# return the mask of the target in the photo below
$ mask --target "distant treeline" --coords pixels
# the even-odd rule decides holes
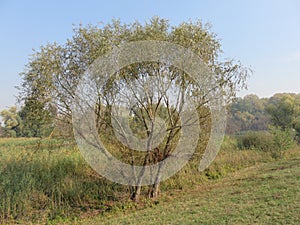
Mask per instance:
[[[278,93],[269,98],[260,98],[255,95],[248,95],[242,98],[239,98],[233,103],[228,107],[228,113],[227,134],[233,134],[248,131],[256,131],[269,130],[271,126],[285,130],[293,130],[296,134],[296,136],[300,137],[300,94],[288,93]]]
[[[290,130],[294,131],[298,140],[300,136],[300,94],[288,93],[278,93],[269,98],[259,98],[258,96],[251,94],[242,98],[238,98],[228,106],[228,113],[227,134],[231,134],[242,133],[248,131],[266,131],[270,129],[270,127],[275,127],[284,130]],[[27,103],[26,105],[19,110],[15,107],[2,111],[1,114],[3,122],[0,128],[0,136],[5,137],[44,137],[52,134],[58,136],[72,132],[71,128],[63,122],[63,118],[56,118],[55,109],[45,109],[41,106]]]

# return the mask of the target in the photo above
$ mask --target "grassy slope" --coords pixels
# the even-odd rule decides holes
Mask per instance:
[[[229,175],[225,178],[191,189],[187,193],[181,192],[172,192],[172,199],[164,197],[158,205],[133,212],[110,214],[79,222],[81,224],[87,224],[91,225],[96,224],[300,224],[300,158],[296,159],[283,160],[254,166]]]

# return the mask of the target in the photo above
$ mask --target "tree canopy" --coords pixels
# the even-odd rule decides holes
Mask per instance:
[[[271,126],[281,129],[283,131],[287,130],[291,130],[296,132],[296,138],[300,138],[300,94],[288,93],[278,93],[269,98],[260,98],[255,95],[248,95],[243,98],[239,98],[233,103],[229,107],[228,123],[227,128],[227,133],[234,134],[234,133],[252,130],[253,131],[265,130],[269,130]]]
[[[23,124],[21,119],[17,111],[17,107],[11,107],[7,110],[4,110],[0,112],[0,114],[4,123],[5,128],[4,130],[4,134],[5,132],[7,136],[15,137],[20,135],[22,128]]]
[[[207,80],[215,81],[209,90],[203,89],[185,72],[167,63],[151,62],[140,62],[131,64],[121,69],[94,90],[98,94],[96,100],[92,105],[96,120],[96,125],[101,134],[107,134],[105,140],[114,135],[119,138],[126,147],[115,146],[121,153],[121,158],[129,163],[147,166],[168,159],[175,151],[180,134],[185,127],[191,126],[191,121],[179,119],[183,109],[189,107],[188,102],[196,103],[200,124],[205,124],[209,133],[210,119],[209,107],[211,99],[207,98],[209,92],[218,93],[215,98],[220,98],[229,104],[236,96],[236,92],[245,87],[247,77],[251,71],[239,62],[230,59],[225,61],[220,60],[221,45],[215,34],[210,31],[210,26],[199,21],[184,22],[178,25],[172,26],[167,20],[156,17],[143,24],[136,22],[127,24],[117,20],[102,26],[79,26],[74,29],[73,37],[67,40],[65,44],[50,43],[34,52],[27,65],[26,69],[22,74],[22,84],[20,88],[20,100],[26,103],[22,115],[34,115],[26,112],[30,109],[38,115],[37,119],[49,118],[49,112],[54,111],[57,119],[66,122],[70,122],[72,118],[71,107],[76,97],[76,91],[83,75],[97,58],[109,52],[125,43],[148,40],[169,42],[184,47],[199,56],[199,60],[209,68],[211,73],[207,74]],[[128,137],[128,133],[123,131],[122,127],[127,125],[128,119],[130,129],[134,131],[138,137],[146,140],[146,151],[142,154],[129,153],[135,142]],[[155,130],[160,117],[165,123],[166,132],[159,145],[153,145]],[[137,199],[141,192],[141,187],[144,171],[141,170],[132,190],[132,198]],[[161,167],[156,174],[155,184],[151,188],[151,196],[156,197],[158,193]],[[129,116],[124,119],[123,107],[129,107]],[[128,105],[123,105],[124,99],[133,101]],[[168,94],[171,88],[173,92],[173,97]],[[119,108],[113,108],[114,104],[119,104]],[[33,117],[29,116],[31,122]],[[155,76],[157,80],[153,80]]]
[[[251,94],[253,95],[247,95],[243,98],[238,98],[229,106],[228,111],[227,133],[231,133],[230,134],[242,131],[252,130],[254,131],[263,130],[267,130],[270,120],[270,116],[266,110],[268,103],[268,99],[264,98],[260,99],[258,96]]]
[[[26,67],[26,69],[21,75],[23,80],[20,89],[20,99],[24,100],[29,98],[33,98],[39,101],[47,107],[50,102],[54,102],[57,108],[59,113],[70,117],[71,113],[70,107],[78,81],[91,63],[100,56],[112,50],[114,46],[117,46],[125,42],[129,42],[141,40],[155,40],[166,41],[178,44],[191,50],[199,56],[203,62],[210,66],[214,72],[218,75],[219,84],[226,85],[228,91],[227,98],[232,99],[235,95],[237,90],[244,87],[246,78],[249,72],[247,68],[242,67],[240,63],[232,60],[220,61],[218,56],[222,53],[221,49],[221,45],[215,34],[209,31],[210,26],[199,21],[193,22],[184,22],[177,26],[171,26],[167,20],[156,17],[143,24],[136,22],[129,24],[121,23],[121,20],[114,20],[109,24],[102,26],[97,26],[89,25],[85,27],[81,25],[75,28],[73,37],[67,40],[66,44],[60,45],[54,42],[42,47],[32,55]]]

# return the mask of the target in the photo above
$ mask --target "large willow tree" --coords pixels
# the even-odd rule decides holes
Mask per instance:
[[[201,21],[191,22],[185,22],[173,27],[166,19],[154,18],[144,24],[137,22],[129,24],[122,23],[118,20],[114,20],[109,24],[101,26],[80,26],[74,29],[74,36],[61,45],[56,43],[46,45],[35,51],[28,63],[26,69],[22,75],[23,81],[20,87],[22,100],[33,99],[43,104],[45,109],[56,107],[57,118],[66,122],[71,121],[72,114],[71,107],[75,97],[77,87],[83,74],[96,59],[124,43],[149,40],[170,42],[187,48],[200,57],[201,61],[207,65],[214,75],[215,84],[211,91],[219,90],[223,94],[215,97],[225,97],[225,101],[229,102],[235,97],[237,90],[245,87],[245,81],[250,71],[234,60],[220,61],[221,45],[215,34],[210,31],[209,25],[204,25]],[[102,139],[112,139],[108,136],[115,136],[127,143],[125,147],[120,147],[120,142],[110,140],[113,153],[131,164],[150,165],[170,157],[178,140],[178,136],[182,128],[179,116],[182,104],[186,101],[187,96],[193,96],[198,102],[198,112],[201,123],[209,122],[210,116],[206,106],[209,100],[205,99],[206,93],[195,87],[195,83],[185,72],[164,63],[150,62],[136,63],[121,69],[116,76],[111,76],[106,83],[97,89],[99,96],[93,104],[96,124]],[[113,104],[119,103],[119,113],[122,113],[123,99],[134,100],[130,106],[129,119],[128,123],[134,133],[142,139],[148,139],[147,151],[140,153],[129,153],[130,148],[136,148],[134,140],[129,140],[127,135],[122,131],[122,116],[111,117]],[[153,122],[156,117],[163,119],[166,126],[166,132],[159,145],[154,148],[151,144],[154,129]],[[132,186],[131,191],[131,197],[137,200],[141,192],[142,174]],[[158,179],[149,189],[149,196],[157,197],[159,188],[160,180]],[[166,92],[159,92],[153,80],[154,75],[160,83],[165,83]],[[175,87],[174,89],[178,98],[166,98],[167,88]],[[143,94],[135,92],[140,84]],[[115,127],[114,134],[111,127]],[[123,97],[119,95],[122,91]]]

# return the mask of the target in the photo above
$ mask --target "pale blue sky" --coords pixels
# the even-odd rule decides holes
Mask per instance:
[[[249,80],[249,89],[238,95],[244,95],[250,93],[254,93],[260,96],[270,96],[277,92],[300,92],[300,1],[294,0],[277,1],[273,0],[237,1],[229,0],[225,1],[207,0],[187,0],[183,1],[175,0],[170,1],[162,0],[141,1],[136,0],[118,1],[59,1],[55,0],[49,1],[28,1],[0,0],[0,27],[1,31],[0,40],[0,110],[15,104],[15,96],[17,92],[14,86],[19,85],[21,80],[18,74],[23,70],[33,47],[37,49],[48,42],[64,43],[67,38],[71,37],[73,25],[102,22],[107,23],[113,18],[119,18],[125,22],[132,22],[137,19],[142,22],[154,16],[159,16],[170,20],[173,25],[191,19],[201,18],[204,22],[209,22],[213,25],[212,29],[221,40],[224,56],[241,60],[244,65],[249,66],[254,70],[254,74]]]

